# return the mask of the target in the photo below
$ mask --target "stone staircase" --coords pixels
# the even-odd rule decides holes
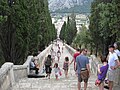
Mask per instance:
[[[26,72],[28,72],[26,63],[23,65],[19,65],[17,66],[10,63],[6,63],[0,70],[1,72],[4,71],[4,73],[0,73],[0,90],[77,90],[77,76],[76,76],[74,71],[73,64],[70,65],[68,74],[68,78],[65,78],[63,69],[62,68],[64,60],[65,57],[68,56],[70,61],[73,59],[72,55],[70,55],[74,53],[74,51],[70,46],[66,47],[64,45],[64,50],[62,54],[60,59],[59,66],[62,72],[62,76],[57,81],[55,78],[54,71],[54,67],[51,74],[51,78],[49,79],[45,78],[47,77],[39,78],[29,78],[27,77],[28,73]],[[99,61],[94,59],[96,58],[90,58],[90,67],[92,67],[92,69],[90,77],[88,82],[88,86],[87,90],[99,90],[97,86],[95,86],[95,81],[97,77],[96,74],[96,65],[99,64],[93,61]],[[42,56],[46,54],[46,51],[48,55],[49,54],[48,50],[49,51],[51,47],[50,47],[40,56],[38,57],[42,57],[39,59],[42,60],[44,60],[45,56]],[[114,86],[114,89],[112,90],[120,90],[119,82]],[[56,45],[54,43],[53,47],[56,52],[57,52],[58,49]],[[81,85],[82,89],[80,90],[85,90],[83,89],[84,85],[83,81]],[[10,67],[6,70],[3,69],[3,68],[7,66],[9,66]],[[59,42],[59,46],[61,46],[61,49],[63,44],[60,42]],[[55,62],[57,62],[57,56],[55,59]],[[32,57],[28,58],[28,62],[30,58],[31,61],[31,58]],[[118,72],[116,75],[120,75]],[[118,79],[115,81],[119,81],[120,80]],[[42,61],[40,62],[42,65]],[[42,74],[45,75],[45,73]],[[41,76],[41,73],[40,74]]]
[[[69,71],[68,78],[65,78],[64,73],[62,69],[63,64],[64,60],[65,57],[68,56],[71,62],[72,58],[72,56],[71,55],[65,47],[61,57],[59,64],[60,69],[61,67],[62,75],[59,79],[60,80],[56,80],[54,74],[54,69],[52,72],[51,77],[50,79],[44,78],[26,78],[19,80],[19,82],[14,85],[15,86],[11,89],[14,90],[77,90],[77,76],[76,76],[73,68],[73,64],[71,65],[70,66]],[[98,89],[94,84],[95,81],[97,77],[92,73],[90,77],[88,85],[88,89],[86,90],[98,90]],[[57,46],[53,46],[55,51],[57,51]],[[82,82],[82,89],[84,85]],[[60,46],[62,46],[62,43],[60,43]],[[55,59],[56,61],[54,62],[57,62],[57,58]]]
[[[63,77],[62,76],[59,80],[55,80],[54,76],[53,78],[52,76],[51,79],[41,78],[26,78],[22,79],[14,86],[12,90],[77,90],[77,77],[74,75],[69,75],[69,77],[67,79]],[[92,74],[89,80],[88,87],[88,89],[86,90],[98,90],[98,89],[94,84],[94,82],[96,78],[97,77],[93,74]],[[83,82],[82,84],[82,89],[83,87]]]

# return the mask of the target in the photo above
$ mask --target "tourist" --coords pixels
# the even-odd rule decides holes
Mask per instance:
[[[86,57],[87,53],[87,49],[83,49],[82,48],[81,53],[78,57],[77,55],[76,61],[75,68],[77,64],[77,68],[78,80],[78,90],[81,90],[81,83],[84,79],[84,90],[86,90],[87,89],[88,79],[90,75],[90,73],[89,60],[87,56]]]
[[[39,61],[38,56],[37,58],[36,56],[32,58],[30,64],[30,70],[35,70],[35,74],[36,74],[40,73],[38,72],[40,67],[38,63],[38,59]]]
[[[60,69],[57,62],[56,64],[55,62],[54,66],[54,70],[56,79],[57,81],[58,79],[62,74]]]
[[[104,81],[106,77],[107,71],[109,66],[107,62],[106,57],[102,57],[101,60],[101,61],[103,65],[102,66],[98,65],[98,77],[95,83],[95,85],[99,87],[99,90],[104,90]]]
[[[120,66],[120,62],[119,62],[117,54],[114,52],[115,47],[112,45],[110,45],[109,48],[108,61],[109,68],[108,69],[108,79],[109,83],[108,84],[109,90],[113,90],[113,86],[115,79],[116,75],[115,77],[116,69]]]
[[[52,70],[52,61],[53,63],[51,56],[52,55],[48,55],[44,63],[45,67],[45,69],[47,76],[45,76],[49,78],[47,79],[50,79],[50,75]]]
[[[63,66],[64,71],[66,79],[68,77],[68,73],[69,65],[69,58],[67,57],[65,57],[65,60]]]
[[[80,49],[76,49],[76,51],[73,56],[73,58],[70,64],[72,64],[74,61],[74,70],[76,71],[75,63],[76,61],[76,57],[80,55]]]

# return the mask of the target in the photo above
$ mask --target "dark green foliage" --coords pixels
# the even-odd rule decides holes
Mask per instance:
[[[99,48],[102,53],[102,54],[106,55],[108,51],[108,45],[115,43],[113,42],[118,42],[120,41],[119,37],[120,39],[120,28],[119,24],[120,18],[120,10],[119,12],[120,6],[120,1],[118,0],[95,0],[92,4],[91,12],[90,23],[90,27],[89,25],[90,31],[90,32],[92,39],[94,46],[95,44],[96,52],[96,56]]]
[[[60,39],[64,41],[66,36],[65,33],[66,27],[66,23],[65,21],[61,29],[60,35]]]
[[[87,47],[91,50],[91,54],[94,50],[94,54],[97,56],[98,54],[107,55],[108,53],[108,47],[109,45],[114,43],[115,42],[120,42],[120,24],[119,26],[120,20],[120,0],[94,0],[94,1],[91,6],[91,16],[89,17],[90,21],[89,30],[84,29],[84,26],[83,26],[81,31],[80,32],[76,37],[74,40],[73,45],[75,45],[75,47],[81,47],[83,44],[86,48]]]
[[[78,32],[73,42],[72,46],[75,48],[87,48],[91,50],[92,52],[92,48],[89,47],[92,46],[93,46],[92,39],[90,35],[90,33],[88,29],[87,29],[85,25],[82,25],[81,30],[80,28],[79,34]]]
[[[47,45],[53,40],[56,38],[56,31],[54,25],[52,25],[52,23],[49,11],[48,10],[48,5],[47,0],[10,0],[14,2],[8,4],[8,0],[0,0],[0,39],[1,51],[0,51],[2,55],[1,56],[4,61],[5,59],[5,62],[12,62],[15,64],[19,64],[24,63],[24,61],[28,54],[31,54],[39,50],[43,50],[45,47]]]
[[[65,21],[64,23],[61,30],[60,37],[63,41],[67,41],[65,42],[70,45],[70,43],[71,45],[76,35],[77,31],[75,19],[75,15],[73,14],[69,17],[68,18],[67,24]]]

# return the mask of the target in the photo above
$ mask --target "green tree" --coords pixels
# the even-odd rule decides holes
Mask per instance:
[[[66,30],[65,32],[66,28],[66,22],[64,22],[62,28],[61,27],[60,39],[64,41],[65,39],[66,34],[65,36],[65,34]]]
[[[75,46],[78,46],[74,48],[81,48],[83,46],[84,47],[88,47],[91,43],[91,39],[90,34],[85,25],[82,25],[81,31],[79,32],[73,42],[74,45],[75,43]]]
[[[70,44],[68,45],[72,44],[73,41],[76,35],[77,31],[75,19],[75,15],[73,14],[70,15],[72,16],[68,16],[68,18],[67,23],[64,22],[63,26],[62,26],[60,34],[60,38],[64,41],[65,40],[67,44]]]
[[[95,0],[92,4],[91,15],[90,20],[90,24],[89,29],[90,27],[90,32],[92,39],[93,42],[96,48],[96,55],[98,51],[97,49],[97,48],[101,48],[99,51],[100,51],[104,54],[102,55],[107,55],[108,51],[108,45],[112,44],[117,41],[119,41],[119,36],[118,34],[120,33],[119,30],[120,29],[118,24],[119,20],[119,16],[120,12],[118,11],[120,3],[118,0]],[[104,47],[102,48],[100,47]]]
[[[15,64],[19,64],[24,63],[24,61],[28,54],[32,54],[32,52],[34,52],[40,49],[44,49],[46,45],[47,45],[53,40],[56,38],[56,31],[54,26],[52,23],[50,15],[48,8],[48,4],[47,0],[9,0],[10,2],[7,0],[0,0],[0,46],[2,47],[0,47],[2,51],[0,51],[2,55],[0,56],[3,57],[4,61],[8,62],[12,62]]]

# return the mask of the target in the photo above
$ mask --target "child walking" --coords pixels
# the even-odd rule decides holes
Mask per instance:
[[[68,77],[68,73],[69,65],[69,58],[67,57],[65,57],[65,60],[63,66],[64,71],[66,79]]]
[[[99,90],[104,90],[104,81],[106,77],[107,71],[109,66],[107,62],[106,57],[102,57],[101,60],[101,61],[103,65],[100,67],[100,65],[98,65],[98,78],[95,83],[95,85],[99,87]]]
[[[54,65],[54,69],[56,80],[58,80],[58,77],[62,75],[61,72],[60,67],[59,69],[58,63],[55,63]]]

